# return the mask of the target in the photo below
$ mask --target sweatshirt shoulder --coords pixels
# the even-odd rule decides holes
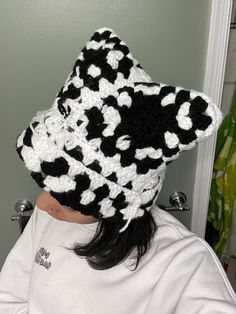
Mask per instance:
[[[43,233],[52,218],[48,215],[42,211],[36,206],[35,205],[33,212],[22,233],[10,251],[8,255],[9,257],[11,256],[19,260],[24,260],[27,258],[34,252],[37,245],[39,243]]]
[[[190,232],[181,222],[172,215],[158,207],[159,206],[153,206],[151,210],[151,212],[153,216],[158,228],[162,230],[167,230],[177,239],[184,238],[182,237],[194,236],[194,233]]]
[[[173,216],[156,206],[151,209],[154,218],[158,227],[157,233],[155,239],[157,256],[161,253],[170,257],[170,261],[175,261],[180,264],[176,268],[181,269],[182,265],[191,265],[190,273],[195,269],[194,274],[198,273],[198,277],[211,277],[215,283],[223,285],[228,292],[232,299],[234,304],[236,304],[236,297],[218,257],[206,241],[190,231],[179,221]]]

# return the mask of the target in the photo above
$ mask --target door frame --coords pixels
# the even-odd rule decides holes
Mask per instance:
[[[218,107],[221,107],[221,103],[223,88],[226,62],[230,27],[230,23],[232,7],[232,0],[212,0],[211,8],[207,54],[206,59],[203,92],[212,97]],[[206,141],[199,143],[198,148],[196,170],[193,197],[193,206],[191,222],[191,231],[203,238],[205,237],[205,233],[211,184],[212,171],[213,167],[216,139],[216,133],[211,138]]]

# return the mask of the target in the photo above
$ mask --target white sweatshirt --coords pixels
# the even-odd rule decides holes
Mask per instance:
[[[236,313],[236,297],[218,260],[211,248],[202,240],[187,230],[181,223],[168,213],[158,208],[153,208],[153,214],[158,226],[158,230],[149,252],[147,253],[136,271],[130,271],[128,267],[129,261],[108,270],[94,270],[87,264],[86,260],[76,256],[73,251],[66,250],[76,242],[87,242],[94,235],[97,223],[84,225],[56,220],[36,207],[23,233],[9,254],[0,275],[0,314],[27,313],[36,314],[173,314],[209,313],[214,314],[224,313],[231,314]]]

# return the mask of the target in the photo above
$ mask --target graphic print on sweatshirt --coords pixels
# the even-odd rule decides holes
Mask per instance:
[[[48,270],[51,266],[52,265],[50,261],[48,260],[47,260],[50,255],[50,251],[49,253],[45,248],[41,247],[37,250],[35,257],[35,263],[36,263],[44,267]]]

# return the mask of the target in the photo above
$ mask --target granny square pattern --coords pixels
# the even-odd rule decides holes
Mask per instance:
[[[222,119],[222,114],[211,98],[200,92],[153,81],[132,55],[128,47],[111,29],[101,28],[96,31],[79,55],[72,70],[50,109],[38,112],[29,125],[17,138],[17,151],[39,186],[46,190],[62,204],[77,210],[86,215],[107,218],[122,214],[124,226],[120,231],[124,231],[132,219],[143,216],[145,210],[149,210],[162,187],[166,165],[179,156],[182,151],[191,149],[196,143],[209,137],[218,127]]]

